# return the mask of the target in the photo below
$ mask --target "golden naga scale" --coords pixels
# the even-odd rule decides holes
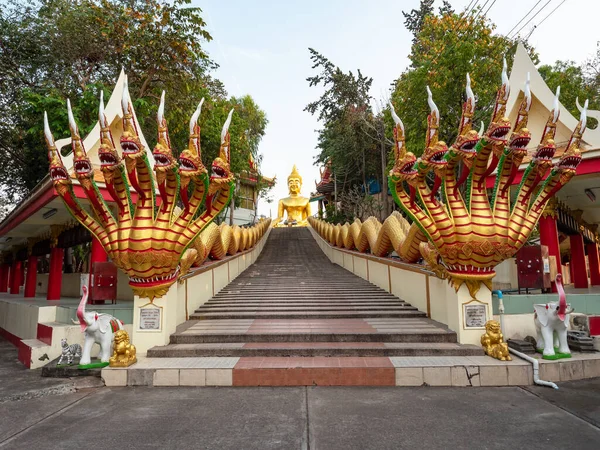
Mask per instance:
[[[393,250],[406,262],[415,263],[422,259],[440,278],[448,278],[457,291],[464,282],[474,299],[483,282],[491,291],[491,281],[495,274],[495,266],[514,255],[524,244],[539,220],[546,204],[574,175],[581,160],[580,142],[586,128],[587,100],[581,111],[581,117],[571,136],[564,153],[556,164],[552,161],[556,148],[554,139],[559,113],[558,90],[540,142],[535,150],[518,187],[516,201],[511,203],[510,188],[526,155],[531,136],[527,126],[531,97],[528,77],[525,84],[524,95],[514,125],[506,116],[506,104],[510,91],[505,61],[500,85],[490,123],[486,130],[476,131],[471,127],[476,103],[467,74],[466,94],[457,140],[449,147],[438,138],[440,115],[428,87],[429,114],[425,150],[419,159],[406,149],[404,125],[390,104],[395,126],[394,164],[388,179],[390,191],[407,218],[398,213],[391,214],[382,224],[373,217],[363,222],[357,219],[353,224],[333,225],[312,217],[308,220],[318,233],[335,246],[387,257]],[[490,196],[486,188],[486,178],[495,171],[496,175],[494,188]],[[434,175],[433,183],[426,181],[430,172]]]
[[[50,175],[56,190],[72,215],[100,241],[112,261],[129,276],[129,284],[136,295],[153,299],[164,295],[172,284],[192,266],[201,264],[208,256],[219,258],[253,247],[268,228],[270,221],[264,221],[244,230],[226,225],[217,226],[211,222],[229,203],[234,185],[234,176],[230,169],[230,137],[228,132],[233,110],[229,114],[222,130],[219,156],[213,160],[210,177],[201,160],[199,120],[203,99],[192,116],[189,125],[189,146],[182,151],[178,161],[174,158],[164,115],[165,97],[163,93],[157,115],[158,141],[153,151],[155,166],[151,166],[139,132],[139,128],[125,82],[121,104],[123,113],[123,132],[117,145],[114,140],[105,114],[102,94],[99,107],[100,145],[98,153],[107,190],[119,209],[115,213],[109,208],[94,181],[94,171],[73,116],[69,102],[67,102],[75,175],[91,204],[92,213],[83,207],[74,193],[72,180],[56,146],[45,114],[44,125],[50,165]],[[134,191],[138,200],[133,203],[131,195]],[[180,199],[182,207],[176,206]]]
[[[309,199],[300,195],[302,183],[302,178],[297,170],[296,165],[294,165],[291,173],[288,177],[288,182],[289,196],[280,200],[278,207],[278,216],[273,223],[273,227],[298,226],[307,226],[310,215],[310,206]],[[284,220],[284,213],[288,215]]]

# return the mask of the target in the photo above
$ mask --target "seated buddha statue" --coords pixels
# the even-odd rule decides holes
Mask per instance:
[[[308,222],[307,220],[310,215],[310,206],[308,198],[300,196],[300,192],[302,184],[302,178],[298,172],[295,164],[291,173],[288,177],[288,182],[289,196],[280,200],[278,206],[278,216],[273,223],[273,227],[298,226],[307,226]],[[287,215],[284,221],[284,211]]]

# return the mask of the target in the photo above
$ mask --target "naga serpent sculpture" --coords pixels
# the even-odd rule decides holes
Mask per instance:
[[[212,162],[212,173],[209,177],[200,157],[200,128],[198,124],[202,100],[190,120],[190,134],[188,148],[181,153],[178,164],[172,153],[164,111],[164,91],[157,114],[158,130],[158,142],[152,152],[155,160],[154,175],[138,131],[134,112],[125,82],[121,104],[123,112],[123,133],[120,140],[122,158],[118,152],[105,116],[102,94],[99,107],[100,145],[98,153],[107,190],[119,209],[115,215],[105,202],[94,180],[94,172],[72,113],[70,103],[67,101],[75,175],[90,202],[93,214],[88,213],[78,200],[73,189],[73,183],[57,149],[45,114],[44,127],[50,165],[50,175],[55,188],[71,214],[100,241],[112,261],[129,276],[129,284],[136,295],[153,299],[164,295],[172,284],[194,264],[199,265],[210,254],[221,259],[227,253],[241,251],[255,244],[265,230],[264,222],[243,232],[235,227],[213,225],[207,237],[196,239],[229,202],[234,186],[234,178],[230,168],[230,140],[228,129],[233,111],[231,110],[222,129],[219,156]],[[137,194],[137,203],[133,204],[130,192],[130,185]],[[179,197],[184,208],[176,207]],[[158,202],[155,193],[155,180],[158,188]],[[214,232],[215,228],[222,232],[217,237]],[[193,186],[188,195],[190,182]]]
[[[457,140],[448,148],[438,137],[440,115],[428,88],[429,113],[425,151],[419,159],[405,149],[404,126],[390,103],[394,123],[394,166],[389,175],[389,187],[396,202],[412,222],[408,223],[400,214],[394,213],[382,223],[372,217],[361,223],[358,219],[351,225],[332,225],[312,217],[310,223],[316,231],[333,245],[386,257],[393,250],[405,261],[413,263],[421,257],[440,278],[448,278],[456,290],[465,282],[473,299],[483,283],[491,290],[491,281],[495,274],[495,266],[514,255],[524,244],[536,225],[547,201],[573,177],[581,160],[580,143],[586,127],[587,102],[581,110],[581,117],[560,160],[554,166],[552,160],[556,149],[554,139],[559,112],[558,91],[540,143],[524,173],[517,191],[517,200],[511,206],[510,187],[526,154],[531,135],[527,127],[531,96],[528,76],[514,128],[506,116],[509,83],[504,61],[501,86],[497,94],[491,121],[487,129],[477,132],[471,128],[476,101],[467,75],[466,95]],[[485,181],[497,168],[496,178],[490,201]],[[436,179],[431,189],[425,177],[432,170]]]

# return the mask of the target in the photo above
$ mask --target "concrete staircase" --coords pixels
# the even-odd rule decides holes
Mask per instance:
[[[300,228],[280,228],[272,230],[265,248],[256,263],[200,308],[171,336],[170,345],[155,347],[149,350],[147,357],[249,357],[253,358],[308,357],[328,357],[346,361],[344,357],[432,356],[470,356],[483,354],[481,347],[458,345],[456,334],[442,325],[427,318],[425,314],[409,304],[330,262],[321,251],[308,230]]]

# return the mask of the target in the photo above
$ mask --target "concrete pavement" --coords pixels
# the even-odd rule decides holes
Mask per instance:
[[[492,449],[521,448],[537,449],[559,448],[596,449],[600,447],[600,428],[563,409],[559,398],[556,406],[521,388],[372,388],[368,387],[228,388],[141,388],[102,388],[70,394],[0,404],[0,448],[15,449],[72,449],[89,448],[92,442],[101,440],[103,447],[137,449],[145,448],[258,449],[437,449],[461,448]],[[600,386],[597,382],[586,387],[598,395]],[[562,388],[568,391],[570,383],[563,383]]]

